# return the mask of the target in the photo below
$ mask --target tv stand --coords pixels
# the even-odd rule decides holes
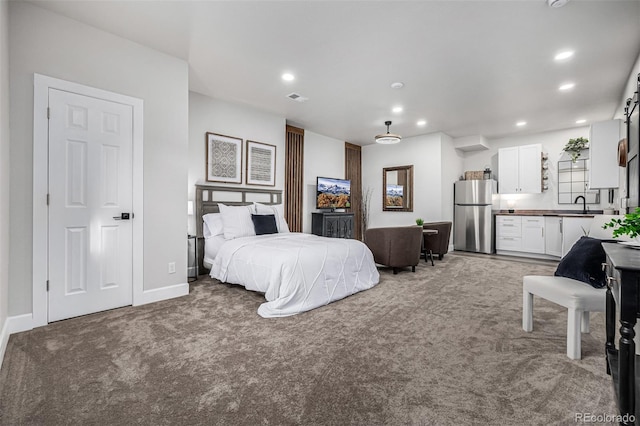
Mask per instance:
[[[354,222],[354,213],[338,212],[333,211],[331,212],[316,212],[312,213],[312,234],[334,238],[354,238],[353,232]]]

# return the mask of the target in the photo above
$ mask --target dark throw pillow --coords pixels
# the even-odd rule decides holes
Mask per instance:
[[[601,288],[605,286],[605,273],[602,271],[601,264],[606,261],[606,255],[599,239],[582,236],[574,245],[566,255],[560,262],[554,275],[573,279],[587,283],[596,288]]]
[[[258,235],[271,234],[278,233],[277,224],[276,225],[275,215],[258,215],[252,214],[252,219],[254,226],[255,234]]]

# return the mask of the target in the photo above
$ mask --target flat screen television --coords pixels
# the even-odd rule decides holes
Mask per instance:
[[[321,209],[350,208],[350,180],[321,177],[317,177],[317,185],[316,208]]]

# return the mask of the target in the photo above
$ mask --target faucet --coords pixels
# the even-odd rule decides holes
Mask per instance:
[[[586,204],[586,200],[584,196],[580,195],[575,198],[574,203],[575,204],[577,203],[579,199],[582,199],[583,203],[583,209],[582,213],[585,214],[587,213]]]

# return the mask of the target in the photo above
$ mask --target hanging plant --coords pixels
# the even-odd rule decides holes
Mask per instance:
[[[563,149],[564,151],[568,153],[571,157],[572,162],[576,162],[577,158],[581,156],[581,151],[589,148],[588,144],[589,140],[582,137],[578,137],[580,138],[570,139]]]

